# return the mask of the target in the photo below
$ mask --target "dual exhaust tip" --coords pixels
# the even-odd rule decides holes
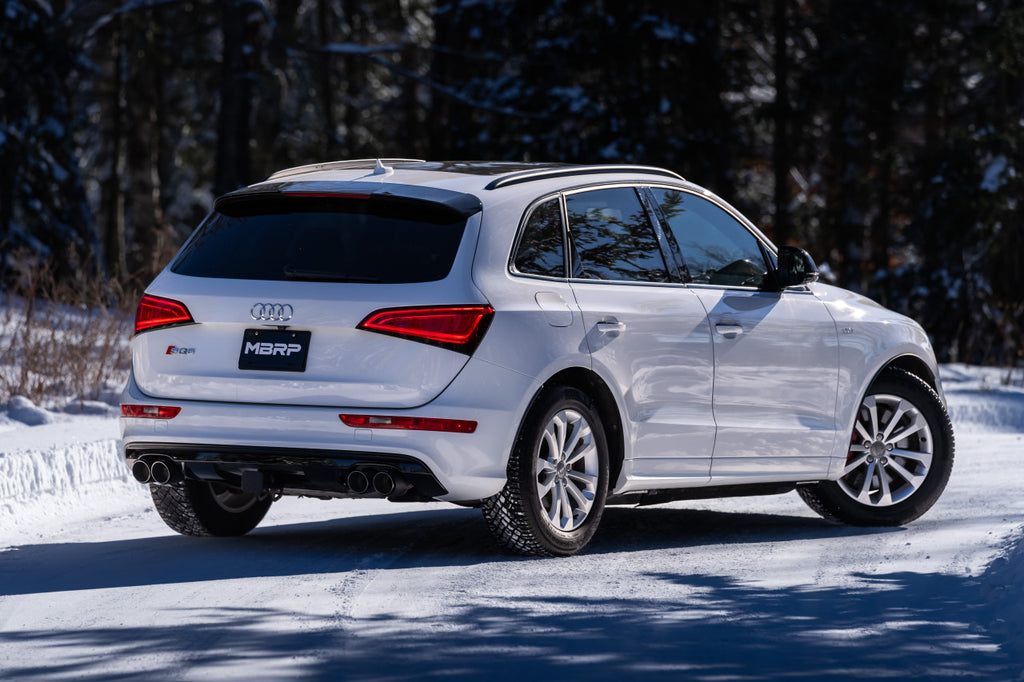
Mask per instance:
[[[406,480],[396,473],[394,474],[386,470],[378,470],[370,468],[352,469],[346,479],[346,485],[354,495],[375,495],[385,497],[400,497],[413,488]]]
[[[136,460],[133,464],[131,470],[133,476],[139,483],[153,483],[161,485],[171,484],[183,480],[184,474],[182,465],[167,457],[157,456],[150,456]]]

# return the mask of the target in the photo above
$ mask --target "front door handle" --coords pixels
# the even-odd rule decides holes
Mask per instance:
[[[716,331],[723,336],[727,338],[734,338],[743,333],[743,329],[739,324],[731,323],[716,323]]]

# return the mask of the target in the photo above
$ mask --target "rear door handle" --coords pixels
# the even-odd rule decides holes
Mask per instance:
[[[733,338],[743,333],[743,329],[739,324],[729,323],[716,323],[716,331],[727,338]]]
[[[596,324],[596,327],[599,333],[611,336],[616,336],[625,331],[626,327],[625,323],[616,321],[601,321]]]

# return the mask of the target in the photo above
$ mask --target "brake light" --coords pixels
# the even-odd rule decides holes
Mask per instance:
[[[181,407],[126,404],[120,405],[121,416],[135,418],[170,419],[176,417],[181,411]]]
[[[139,302],[136,313],[134,330],[136,334],[147,330],[174,325],[194,323],[192,316],[185,305],[178,301],[145,294]]]
[[[493,317],[494,309],[489,305],[454,306],[405,308],[380,310],[370,314],[359,324],[357,328],[410,339],[464,353],[471,354],[480,343]]]
[[[341,414],[339,416],[342,422],[353,428],[367,428],[446,432],[461,433],[474,433],[477,426],[477,421],[419,417],[397,416],[353,415]]]
[[[369,198],[370,194],[329,192],[317,191],[291,191],[285,190],[284,194],[290,197],[323,198],[340,199],[355,199],[364,200]]]

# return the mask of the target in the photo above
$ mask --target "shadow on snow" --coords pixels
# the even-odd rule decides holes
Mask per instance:
[[[912,676],[917,679],[1024,680],[1020,651],[997,649],[1003,634],[990,633],[981,579],[939,574],[892,573],[885,575],[849,574],[851,587],[807,585],[765,588],[725,576],[688,574],[683,553],[678,572],[631,571],[624,578],[664,583],[665,598],[654,599],[592,593],[581,574],[577,593],[556,597],[506,597],[488,592],[486,582],[449,610],[398,621],[387,614],[351,621],[340,617],[299,632],[273,624],[309,620],[309,614],[264,608],[197,609],[196,622],[177,626],[107,627],[0,633],[0,646],[30,642],[45,649],[79,647],[97,654],[5,671],[11,678],[30,679],[67,675],[87,679],[156,679],[183,674],[181,667],[244,665],[250,671],[291,661],[277,676],[360,681],[443,678],[456,680],[570,678],[575,679],[810,680],[832,675],[870,680]],[[543,580],[546,562],[587,560],[532,560],[498,554],[475,509],[404,513],[265,528],[239,539],[195,539],[172,536],[101,543],[25,546],[0,554],[0,594],[23,594],[270,576],[296,576],[417,567],[450,567],[494,564],[496,572],[513,563],[535,561],[538,580]],[[899,530],[837,528],[811,518],[661,508],[636,510],[610,509],[587,555],[675,548],[698,553],[703,545],[798,541]],[[180,652],[165,669],[115,675],[103,661],[148,651]]]

